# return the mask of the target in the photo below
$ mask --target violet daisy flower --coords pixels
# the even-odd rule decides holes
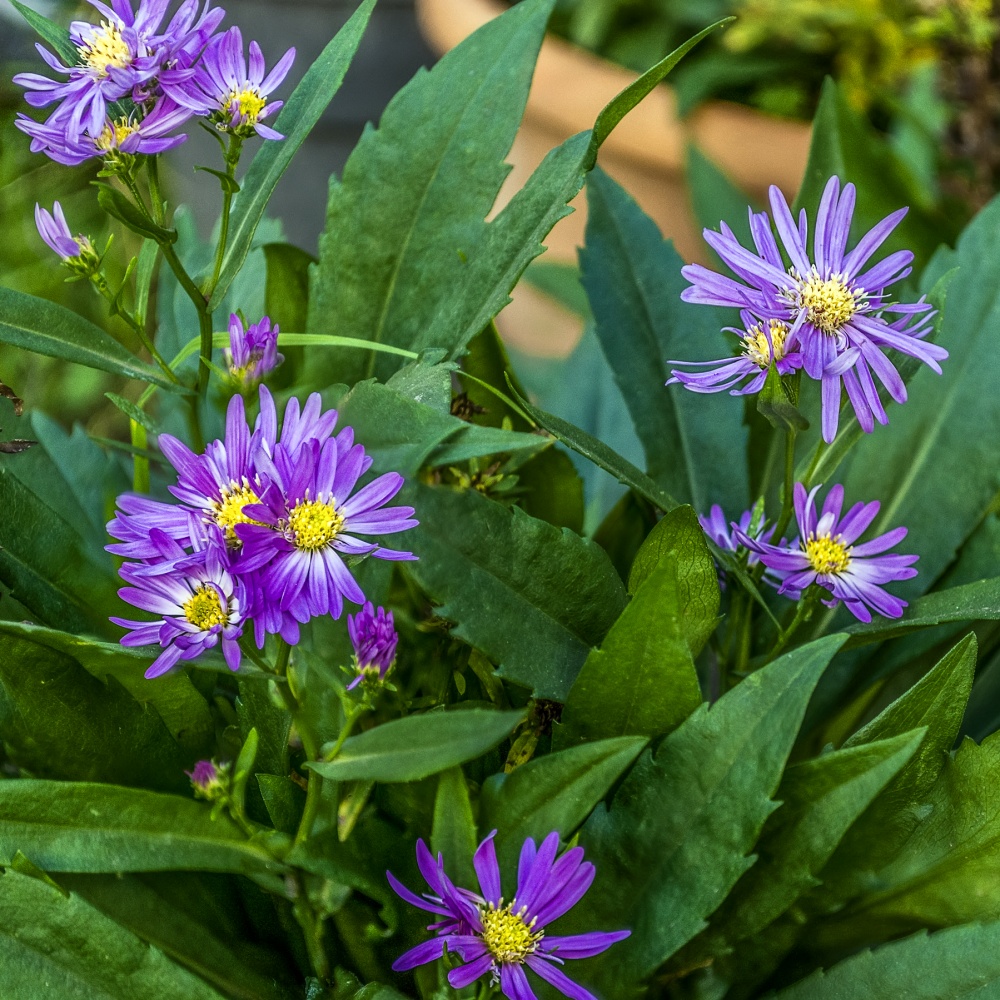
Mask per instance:
[[[468,907],[469,895],[461,897],[459,903],[433,911],[447,916],[449,920],[430,927],[438,937],[409,951],[394,963],[393,970],[402,971],[441,957],[444,945],[461,956],[465,964],[448,972],[449,983],[456,989],[464,988],[488,972],[509,1000],[534,1000],[535,995],[525,973],[525,966],[567,996],[577,1000],[595,1000],[592,993],[571,980],[559,967],[565,960],[593,957],[631,934],[628,930],[564,936],[547,935],[546,926],[569,911],[587,892],[596,873],[593,865],[583,861],[584,850],[576,846],[557,859],[559,834],[552,831],[538,847],[530,837],[523,844],[519,862],[516,894],[509,904],[504,905],[499,868],[493,843],[494,830],[480,845],[473,860],[483,895],[472,897],[476,908]],[[410,902],[431,910],[389,875],[393,888]]]
[[[879,501],[856,504],[841,518],[844,490],[839,484],[830,489],[819,516],[814,501],[821,486],[817,486],[808,493],[800,482],[794,487],[794,508],[800,536],[790,544],[773,545],[749,537],[738,528],[733,531],[739,542],[758,554],[761,562],[781,577],[779,593],[798,601],[807,588],[815,584],[829,591],[833,598],[823,602],[833,608],[842,600],[851,613],[863,623],[872,620],[870,609],[887,618],[899,618],[908,603],[884,591],[883,584],[913,578],[918,572],[911,566],[920,558],[915,555],[884,554],[906,536],[907,528],[899,527],[859,545],[854,544],[876,517],[880,508]]]
[[[721,549],[735,554],[744,547],[735,534],[735,528],[743,533],[748,533],[753,519],[753,510],[744,511],[737,522],[730,522],[726,517],[722,507],[717,504],[711,506],[708,517],[698,514],[698,521],[706,535]],[[774,526],[766,528],[762,525],[752,537],[755,541],[770,542],[774,532]],[[746,565],[753,566],[760,562],[757,552],[749,551]]]
[[[287,76],[295,57],[295,49],[291,47],[265,77],[265,59],[257,42],[251,40],[249,48],[249,68],[244,53],[242,35],[239,28],[234,26],[207,45],[194,76],[186,86],[175,91],[176,97],[197,114],[208,114],[219,130],[231,132],[242,138],[248,138],[255,133],[266,139],[279,140],[285,137],[263,122],[283,106],[281,101],[270,102],[268,98]]]
[[[267,374],[284,361],[284,356],[277,352],[278,326],[272,326],[269,317],[265,316],[258,322],[245,329],[241,318],[235,313],[230,316],[229,332],[230,336],[230,347],[224,352],[226,363],[234,380],[245,388],[252,388]]]
[[[376,611],[371,602],[366,602],[361,610],[354,615],[348,616],[348,631],[355,655],[355,668],[357,675],[346,688],[352,690],[365,680],[383,680],[394,664],[398,637],[394,625],[393,614],[380,607]]]
[[[411,506],[385,507],[404,485],[403,476],[393,472],[381,475],[355,493],[356,484],[372,462],[361,445],[353,445],[353,431],[346,427],[334,440],[307,440],[298,447],[289,447],[284,440],[276,446],[272,462],[264,473],[267,483],[259,503],[244,508],[250,522],[236,525],[236,533],[243,545],[241,565],[245,571],[260,570],[259,591],[254,600],[254,618],[266,620],[268,608],[303,624],[313,617],[328,614],[337,619],[343,611],[343,598],[362,605],[366,598],[343,561],[344,557],[368,555],[386,560],[409,560],[415,558],[411,553],[385,548],[355,536],[393,534],[416,526]],[[273,616],[264,626],[269,631],[275,626]]]
[[[870,259],[907,213],[905,207],[883,219],[848,252],[847,243],[855,201],[855,187],[849,183],[841,190],[838,176],[828,181],[816,217],[812,260],[807,249],[808,220],[803,210],[797,226],[783,196],[775,186],[769,190],[774,225],[791,265],[787,270],[766,213],[749,215],[755,253],[743,247],[724,223],[718,233],[706,229],[704,238],[736,276],[736,280],[713,272],[699,264],[688,265],[681,271],[692,284],[681,295],[688,302],[736,307],[762,317],[779,319],[790,325],[789,336],[801,351],[803,368],[809,377],[823,380],[823,436],[829,442],[835,434],[841,377],[854,365],[859,364],[858,380],[868,379],[873,371],[896,402],[906,401],[905,385],[883,350],[889,347],[919,359],[940,374],[940,361],[948,357],[945,349],[904,333],[884,318],[885,311],[914,315],[931,310],[927,303],[889,305],[887,288],[911,274],[912,251],[896,251],[877,264],[867,266]]]
[[[205,539],[196,539],[197,552],[189,553],[155,527],[150,534],[151,543],[158,551],[155,563],[125,563],[119,573],[130,586],[118,590],[122,599],[143,610],[163,616],[154,623],[113,617],[112,622],[130,630],[120,641],[125,646],[161,645],[163,650],[144,675],[151,679],[166,673],[180,660],[191,660],[220,644],[227,664],[235,672],[241,663],[241,651],[238,643],[248,607],[245,585],[229,571],[219,550],[207,544]]]
[[[184,772],[189,778],[196,797],[214,801],[224,796],[227,791],[230,764],[217,765],[214,760],[198,760],[192,770]]]
[[[48,247],[61,257],[63,262],[76,270],[80,270],[90,273],[99,262],[99,257],[88,237],[80,235],[74,237],[70,232],[66,218],[59,201],[53,204],[53,213],[49,212],[36,203],[35,212],[36,226],[41,237]]]
[[[702,362],[668,361],[669,365],[706,368],[701,372],[693,373],[671,370],[671,377],[666,384],[681,383],[694,392],[709,393],[730,389],[732,395],[744,395],[757,393],[764,387],[772,357],[780,375],[786,375],[802,367],[802,358],[790,333],[789,325],[778,318],[765,321],[757,320],[750,311],[742,310],[743,330],[726,326],[725,331],[734,333],[742,339],[740,356]],[[745,383],[737,388],[731,388],[741,382]]]

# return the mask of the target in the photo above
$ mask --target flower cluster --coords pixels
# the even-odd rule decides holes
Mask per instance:
[[[179,503],[169,504],[136,494],[123,494],[107,531],[118,541],[107,549],[129,560],[120,571],[128,586],[119,593],[129,603],[163,617],[154,623],[114,619],[131,632],[121,640],[126,645],[160,644],[164,650],[146,673],[151,678],[220,644],[229,667],[236,670],[240,663],[239,638],[251,618],[258,647],[263,647],[266,634],[280,634],[290,645],[299,641],[300,625],[319,615],[341,616],[345,599],[363,605],[366,599],[344,559],[366,556],[389,560],[410,560],[413,554],[384,547],[358,536],[381,536],[415,527],[412,507],[386,507],[402,487],[403,477],[388,472],[357,488],[373,462],[348,426],[334,434],[337,411],[323,411],[319,394],[311,395],[303,408],[294,397],[287,403],[280,429],[273,397],[263,385],[259,390],[260,414],[252,429],[247,422],[242,395],[230,399],[224,439],[210,442],[203,454],[195,454],[183,442],[166,433],[159,437],[160,450],[177,471],[177,484],[169,489]]]
[[[750,534],[750,511],[726,528],[721,508],[713,506],[710,519],[700,518],[703,529],[720,547],[730,551],[747,550],[749,565],[762,564],[767,569],[762,579],[778,589],[778,593],[796,601],[814,584],[832,595],[822,603],[835,608],[841,601],[859,621],[871,622],[873,611],[886,618],[899,618],[908,603],[884,591],[884,584],[913,578],[917,572],[913,567],[919,556],[887,553],[907,536],[907,528],[898,527],[861,544],[856,542],[873,522],[880,509],[880,502],[858,503],[841,517],[845,490],[839,484],[830,488],[819,514],[815,508],[820,485],[809,491],[799,482],[794,487],[794,511],[799,533],[790,543],[783,538],[776,544],[772,544],[773,530]]]
[[[102,18],[98,24],[80,21],[72,23],[69,35],[76,57],[67,64],[40,44],[37,51],[59,80],[33,73],[18,74],[13,81],[27,89],[26,102],[37,108],[55,107],[43,123],[19,114],[17,126],[32,138],[31,151],[44,153],[57,162],[73,166],[91,158],[160,153],[183,142],[186,136],[178,132],[193,116],[207,117],[217,129],[243,139],[255,134],[273,140],[283,136],[262,122],[282,107],[268,98],[286,77],[296,53],[291,48],[267,75],[260,47],[251,41],[248,68],[238,27],[216,34],[225,12],[208,1],[199,9],[201,0],[185,0],[164,26],[169,0],[140,0],[135,11],[130,0],[111,0],[110,7],[99,0],[88,0]]]
[[[779,189],[770,187],[770,204],[780,249],[767,213],[749,213],[754,252],[743,247],[724,223],[718,233],[706,229],[705,239],[735,275],[732,279],[697,264],[686,266],[682,272],[692,285],[681,294],[685,301],[741,309],[742,329],[728,328],[741,338],[739,357],[705,362],[669,362],[705,370],[697,372],[671,370],[671,379],[694,391],[708,393],[729,389],[734,394],[757,393],[763,386],[772,361],[781,376],[801,370],[822,384],[822,438],[831,443],[837,432],[842,394],[844,390],[865,432],[888,420],[874,379],[879,381],[893,400],[906,401],[906,385],[885,352],[888,348],[919,359],[938,373],[948,351],[924,340],[931,331],[932,307],[922,300],[909,304],[891,302],[888,288],[910,275],[913,253],[899,249],[874,265],[871,258],[907,213],[905,207],[883,219],[848,252],[847,243],[855,202],[855,187],[834,176],[828,181],[816,217],[811,258],[807,247],[808,221],[804,209],[797,223]]]
[[[431,891],[418,897],[387,871],[388,882],[401,898],[439,918],[427,928],[436,936],[405,953],[393,964],[394,971],[405,971],[443,957],[444,947],[461,958],[462,964],[448,972],[450,986],[460,990],[488,973],[509,1000],[534,1000],[535,994],[527,978],[525,966],[572,1000],[595,1000],[591,993],[571,980],[559,967],[566,960],[593,957],[630,935],[630,931],[593,932],[569,936],[548,935],[546,927],[571,909],[586,893],[595,877],[594,865],[583,861],[584,849],[576,846],[558,857],[559,833],[551,832],[539,846],[529,837],[523,844],[518,867],[516,892],[510,903],[504,904],[499,867],[493,841],[495,830],[479,845],[473,860],[481,892],[455,886],[446,873],[442,857],[434,858],[422,840],[417,843],[417,864]]]

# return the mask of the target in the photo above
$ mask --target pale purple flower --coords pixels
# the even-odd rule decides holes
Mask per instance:
[[[398,637],[394,624],[393,614],[380,607],[376,610],[371,602],[366,602],[361,610],[354,615],[348,616],[348,631],[355,655],[355,667],[357,675],[348,686],[349,691],[366,679],[383,680],[394,664]]]
[[[245,387],[252,387],[271,371],[284,361],[284,357],[277,350],[279,327],[271,324],[269,317],[265,316],[258,322],[245,329],[241,318],[233,312],[229,324],[230,346],[224,353],[227,366],[235,381]]]
[[[503,901],[499,868],[493,842],[494,830],[480,845],[473,859],[482,895],[455,888],[444,873],[442,858],[435,867],[429,855],[419,866],[435,894],[422,901],[387,873],[394,890],[409,902],[446,918],[428,928],[437,936],[404,954],[393,965],[394,971],[404,971],[442,957],[444,946],[460,955],[464,964],[447,973],[450,986],[459,990],[488,974],[510,1000],[534,1000],[535,994],[526,975],[526,967],[572,1000],[594,1000],[593,994],[570,979],[560,968],[566,960],[592,957],[629,936],[630,931],[594,932],[561,937],[547,933],[547,926],[570,910],[588,890],[596,873],[593,865],[584,861],[584,848],[575,847],[558,857],[559,834],[552,831],[538,847],[530,837],[524,843],[519,860],[516,895],[508,904]]]
[[[888,288],[911,274],[912,251],[898,250],[874,266],[868,262],[908,211],[904,207],[880,222],[848,252],[847,244],[855,200],[855,188],[833,176],[826,185],[816,217],[812,258],[807,248],[808,220],[803,210],[797,225],[780,190],[771,186],[770,197],[774,226],[792,266],[786,267],[766,213],[749,213],[754,252],[743,247],[725,223],[718,233],[706,229],[704,237],[736,277],[725,277],[697,264],[686,266],[681,273],[693,284],[682,293],[684,301],[740,308],[763,320],[779,319],[789,326],[789,338],[801,353],[803,369],[809,377],[823,382],[823,437],[830,442],[837,431],[841,381],[849,370],[855,373],[848,390],[852,403],[863,395],[866,401],[858,422],[882,411],[872,379],[873,373],[897,402],[906,401],[905,385],[883,350],[891,348],[919,359],[940,374],[939,362],[948,356],[944,348],[927,343],[886,319],[887,312],[911,316],[931,311],[929,303],[890,304]]]
[[[698,521],[704,532],[720,549],[736,554],[744,547],[735,534],[736,528],[743,533],[749,532],[753,518],[753,510],[744,511],[737,522],[730,522],[720,505],[716,504],[711,507],[708,517],[698,514]],[[765,528],[763,521],[752,537],[757,541],[770,542],[774,532],[774,526]],[[755,566],[760,558],[754,551],[748,551],[747,566]]]
[[[879,501],[856,504],[841,518],[844,490],[839,484],[831,488],[818,515],[815,502],[820,485],[808,492],[800,482],[794,487],[794,508],[800,536],[789,543],[773,545],[749,537],[737,527],[733,532],[739,543],[758,554],[761,562],[781,579],[779,593],[797,601],[813,583],[829,591],[833,597],[823,603],[833,608],[842,600],[850,612],[862,622],[871,622],[871,610],[887,618],[899,618],[908,603],[883,590],[885,584],[914,577],[918,573],[912,567],[919,557],[915,555],[884,554],[906,537],[907,529],[901,526],[859,545],[855,543],[874,520],[880,508]]]
[[[184,87],[172,92],[196,114],[210,115],[217,128],[245,138],[255,133],[266,139],[279,140],[285,137],[263,122],[282,108],[283,102],[269,100],[270,96],[285,79],[295,58],[295,48],[289,49],[267,75],[263,54],[257,42],[251,41],[249,47],[249,67],[244,52],[242,35],[238,27],[233,27],[213,40],[205,49],[194,76]]]
[[[61,257],[64,263],[85,258],[91,261],[97,261],[97,255],[89,239],[81,235],[73,237],[60,203],[56,201],[53,206],[52,214],[37,203],[35,209],[35,221],[39,234],[48,247]]]
[[[750,311],[742,310],[743,329],[728,327],[724,329],[741,337],[740,355],[706,362],[668,361],[666,364],[706,369],[692,373],[672,369],[666,385],[680,383],[694,392],[712,393],[729,389],[732,396],[758,393],[764,386],[772,358],[780,375],[787,375],[802,367],[802,359],[786,322],[776,319],[765,321],[757,320]]]
[[[150,533],[150,541],[157,551],[156,559],[148,563],[125,563],[119,572],[128,585],[118,591],[122,599],[143,610],[161,616],[157,621],[137,621],[114,617],[111,621],[131,631],[120,640],[126,646],[160,645],[164,649],[144,674],[148,679],[167,673],[179,660],[191,660],[220,645],[230,670],[238,670],[241,659],[239,640],[248,608],[247,594],[243,583],[231,573],[220,550],[208,545],[204,538],[196,539],[196,552],[190,553],[154,527]]]

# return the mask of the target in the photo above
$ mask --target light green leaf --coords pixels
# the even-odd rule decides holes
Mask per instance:
[[[247,171],[233,205],[229,240],[218,285],[213,292],[209,307],[213,311],[219,307],[250,252],[254,237],[277,183],[337,92],[359,45],[376,0],[364,0],[344,26],[327,45],[297,86],[272,125],[286,137],[280,141],[263,141]]]
[[[380,725],[360,735],[347,739],[335,759],[327,762],[309,762],[308,766],[325,777],[338,781],[367,780],[386,782],[402,782],[418,780],[480,756],[503,740],[524,717],[523,711],[489,711],[478,708],[409,716]]]
[[[472,811],[467,784],[461,768],[455,767],[441,772],[434,804],[433,824],[431,838],[431,850],[435,855],[440,854],[447,858],[450,877],[459,885],[473,885],[475,876],[472,859],[477,846],[476,826]]]

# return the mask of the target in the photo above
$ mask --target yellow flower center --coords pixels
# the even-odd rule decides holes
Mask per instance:
[[[491,906],[480,913],[483,926],[483,940],[494,959],[500,963],[522,963],[527,956],[535,951],[538,943],[544,936],[544,932],[533,933],[534,919],[528,924],[523,920],[524,908],[516,913],[512,911],[512,905],[500,909],[496,909]]]
[[[227,610],[223,609],[217,590],[213,587],[203,586],[197,590],[189,600],[184,603],[182,607],[187,620],[201,630],[207,630],[214,626],[220,626],[225,625],[228,619]]]
[[[139,125],[130,123],[127,118],[123,117],[115,122],[107,122],[100,136],[94,141],[98,149],[109,151],[119,147],[126,137],[138,130]]]
[[[83,63],[103,77],[108,76],[108,69],[112,67],[120,69],[128,67],[132,60],[131,52],[117,25],[104,21],[85,44],[79,46],[80,57]]]
[[[227,103],[227,108],[231,107],[233,102],[237,102],[240,115],[244,117],[248,125],[255,125],[268,100],[253,89],[247,88],[239,92],[234,91],[230,93]]]
[[[814,269],[805,279],[801,279],[796,294],[797,304],[806,311],[808,321],[824,333],[835,334],[855,315],[864,298],[864,293],[851,290],[842,276],[835,274],[825,280]]]
[[[216,522],[225,533],[226,541],[231,548],[241,544],[235,530],[236,524],[262,524],[243,513],[244,506],[261,502],[256,493],[244,482],[243,487],[233,483],[230,488],[222,492],[221,499],[214,504],[214,517]]]
[[[335,501],[326,502],[306,499],[299,502],[289,514],[288,526],[294,535],[294,544],[300,549],[311,551],[319,550],[333,541],[343,529],[346,519],[336,510]]]
[[[803,547],[813,569],[819,574],[834,574],[842,572],[849,566],[851,560],[849,548],[842,544],[839,540],[839,535],[834,538],[827,536],[817,537],[813,535],[808,538]]]
[[[769,321],[770,345],[762,324],[756,324],[750,327],[743,336],[743,354],[761,369],[769,368],[772,346],[775,363],[783,359],[785,341],[789,331],[788,325],[780,320],[773,319]]]

